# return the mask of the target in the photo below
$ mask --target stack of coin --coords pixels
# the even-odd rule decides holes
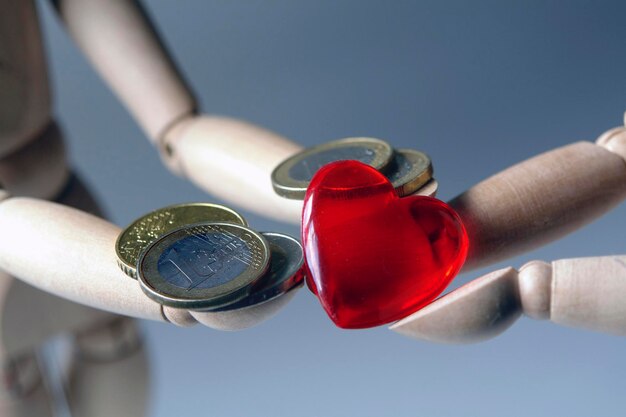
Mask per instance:
[[[304,150],[287,159],[277,166],[272,173],[272,182],[275,192],[284,197],[292,199],[303,199],[309,184],[315,173],[323,166],[329,163],[341,160],[357,160],[373,167],[385,174],[392,184],[400,197],[406,196],[414,193],[432,179],[433,171],[430,158],[425,154],[416,150],[404,149],[395,150],[386,142],[379,139],[363,137],[355,137],[342,139],[330,142]]]
[[[149,297],[166,306],[203,311],[230,311],[256,306],[274,299],[302,285],[303,251],[298,241],[288,236],[277,233],[259,233],[249,228],[244,218],[233,210],[216,204],[195,203],[166,207],[147,214],[129,225],[119,236],[116,245],[119,266],[129,277],[138,279],[142,290]]]

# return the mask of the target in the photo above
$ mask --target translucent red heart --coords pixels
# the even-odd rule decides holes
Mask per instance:
[[[420,309],[441,293],[462,267],[468,248],[468,238],[460,218],[450,206],[434,198],[419,196],[399,198],[387,178],[372,167],[356,161],[339,161],[325,166],[318,171],[312,180],[305,197],[302,219],[302,237],[307,268],[307,285],[318,297],[324,309],[336,325],[343,328],[362,328],[380,325],[400,319]]]

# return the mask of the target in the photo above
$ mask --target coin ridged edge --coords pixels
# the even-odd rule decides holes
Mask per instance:
[[[283,292],[278,292],[262,300],[252,304],[241,306],[237,306],[243,299],[233,303],[218,308],[214,310],[215,313],[226,312],[230,312],[236,310],[242,310],[256,307],[276,299],[289,293],[292,291],[302,287],[305,281],[303,269],[304,265],[304,250],[300,242],[292,236],[286,234],[275,232],[258,232],[263,236],[268,235],[277,235],[281,237],[286,238],[295,242],[302,252],[301,253],[300,259],[293,273],[285,280],[281,282],[278,286],[282,286],[286,283],[291,286]],[[265,274],[271,273],[271,256],[270,258],[270,264]],[[271,244],[268,239],[268,243],[271,251]],[[253,297],[252,292],[247,297]],[[301,279],[297,279],[299,275]],[[271,287],[275,288],[276,286]]]
[[[404,197],[413,194],[432,179],[434,171],[431,158],[426,153],[411,149],[395,149],[395,152],[402,153],[410,161],[412,160],[406,155],[413,155],[418,154],[424,157],[428,161],[428,165],[426,169],[421,171],[420,173],[410,180],[402,184],[397,185],[392,183],[399,197]]]
[[[138,278],[136,268],[130,268],[126,265],[119,259],[117,259],[117,264],[120,269],[128,276],[131,278],[136,279]]]

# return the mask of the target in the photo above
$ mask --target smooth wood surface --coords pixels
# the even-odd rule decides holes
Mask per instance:
[[[64,333],[82,331],[109,321],[115,316],[109,313],[66,300],[36,288],[10,276],[3,271],[0,271],[0,356],[18,357],[26,352],[34,351],[52,336]],[[76,176],[72,176],[71,180],[59,198],[59,202],[83,208],[97,213],[99,209],[87,190]],[[24,327],[25,322],[30,324]]]
[[[626,335],[626,255],[615,256],[565,259],[548,263],[536,261],[529,262],[521,268],[519,274],[514,268],[506,268],[483,276],[436,300],[424,308],[390,326],[392,330],[413,338],[443,343],[470,343],[492,338],[508,328],[522,313],[537,319],[548,319],[558,324],[619,335]]]
[[[148,409],[149,373],[149,362],[136,321],[128,318],[117,318],[104,326],[77,334],[73,362],[66,389],[68,404],[73,416],[83,417],[138,416],[145,416]]]
[[[8,154],[17,150],[36,137],[49,122],[51,111],[51,103],[45,59],[36,8],[33,0],[0,0],[0,159]]]
[[[520,268],[518,277],[521,307],[525,314],[531,318],[540,319],[549,319],[551,314],[551,301],[553,289],[552,270],[551,264],[540,261],[531,261]]]
[[[67,166],[65,149],[61,135],[61,131],[55,123],[51,123],[38,137],[16,151],[0,159],[0,182],[9,193],[14,196],[26,196],[45,199],[50,199],[56,197],[66,184],[69,177],[69,172]]]
[[[40,289],[75,302],[118,314],[155,320],[164,320],[159,304],[148,299],[141,291],[136,281],[128,278],[116,265],[114,243],[121,229],[101,219],[78,210],[57,204],[29,198],[11,198],[0,203],[0,230],[4,231],[0,237],[0,269]]]
[[[300,146],[272,132],[251,124],[231,118],[199,116],[184,120],[168,133],[165,139],[165,147],[172,150],[169,164],[197,185],[212,194],[229,202],[266,216],[282,221],[299,224],[301,215],[302,201],[286,199],[277,195],[273,190],[270,176],[273,169],[286,158],[301,150]]]
[[[59,0],[54,2],[71,35],[96,69],[132,114],[150,138],[156,143],[169,125],[184,115],[192,112],[196,108],[195,100],[166,51],[148,17],[137,2],[132,0]]]
[[[464,270],[469,270],[503,260],[557,239],[579,228],[600,216],[622,201],[626,196],[626,163],[620,156],[592,143],[580,142],[550,151],[513,166],[476,185],[450,202],[460,215],[465,223],[471,243],[467,261]]]
[[[431,342],[456,344],[465,343],[473,343],[492,338],[506,330],[521,314],[517,276],[517,271],[512,268],[505,268],[485,275],[442,297],[422,309],[391,325],[390,329],[406,336]]]
[[[597,331],[621,335],[626,335],[626,256],[616,256],[559,260],[552,263],[552,289],[550,319],[556,323],[572,327],[579,327]]]
[[[190,313],[196,320],[204,325],[218,330],[233,331],[246,329],[257,325],[269,319],[274,316],[292,300],[300,288],[296,288],[278,297],[260,304],[246,308],[229,311],[217,312],[197,312],[191,311]]]

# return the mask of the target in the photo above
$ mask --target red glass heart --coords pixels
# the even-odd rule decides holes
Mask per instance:
[[[364,328],[385,324],[402,318],[416,311],[427,304],[443,291],[462,266],[468,250],[468,238],[460,217],[450,206],[434,198],[422,196],[399,198],[388,179],[375,169],[357,161],[338,161],[322,167],[313,178],[305,196],[302,218],[302,238],[308,272],[307,284],[319,299],[324,309],[337,326],[344,328]]]

